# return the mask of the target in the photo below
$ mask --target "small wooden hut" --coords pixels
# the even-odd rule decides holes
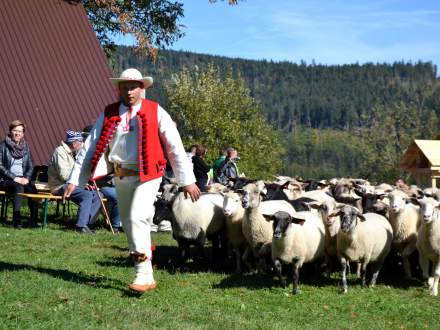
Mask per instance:
[[[400,163],[400,168],[411,174],[415,178],[417,185],[421,187],[430,181],[432,187],[436,187],[437,178],[440,178],[440,140],[414,140],[402,157]]]

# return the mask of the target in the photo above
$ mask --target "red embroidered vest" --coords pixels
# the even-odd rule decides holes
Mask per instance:
[[[162,177],[165,171],[166,161],[159,136],[159,130],[157,116],[158,103],[146,99],[142,99],[142,104],[140,109],[137,113],[138,127],[139,127],[138,144],[139,170],[140,181],[143,182]],[[106,107],[104,114],[104,122],[100,137],[96,145],[96,149],[91,161],[91,172],[93,177],[98,163],[101,158],[108,150],[111,141],[121,120],[119,113],[120,102],[116,102]]]

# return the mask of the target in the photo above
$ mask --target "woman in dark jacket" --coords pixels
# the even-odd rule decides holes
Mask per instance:
[[[199,187],[200,191],[205,192],[208,180],[208,173],[210,170],[210,166],[205,163],[204,158],[206,154],[207,150],[205,146],[203,145],[199,145],[196,150],[196,155],[192,157],[194,174],[196,179],[196,185]]]
[[[24,139],[25,126],[24,123],[18,120],[13,120],[9,126],[9,133],[5,140],[0,143],[0,189],[3,189],[13,194],[13,223],[15,228],[21,228],[22,226],[20,211],[22,203],[22,197],[18,193],[28,192],[29,193],[36,193],[37,191],[34,185],[30,182],[33,170],[32,158],[29,147]],[[29,200],[29,206],[31,210],[31,218],[33,218],[34,211],[34,206],[31,200]]]

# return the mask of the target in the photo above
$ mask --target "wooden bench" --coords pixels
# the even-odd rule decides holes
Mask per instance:
[[[18,193],[18,195],[38,201],[43,201],[43,228],[47,227],[48,205],[50,200],[51,201],[62,201],[63,197],[60,195],[53,195],[52,193],[48,192],[42,192],[37,194],[27,193]],[[102,198],[103,202],[106,204],[107,200],[106,198]],[[36,222],[37,219],[32,219]],[[37,212],[38,214],[38,209]]]

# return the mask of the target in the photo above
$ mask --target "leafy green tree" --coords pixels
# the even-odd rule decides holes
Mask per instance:
[[[366,177],[370,177],[376,180],[392,182],[398,177],[404,175],[399,168],[399,161],[409,145],[415,139],[431,139],[435,137],[438,129],[438,119],[434,111],[423,107],[419,104],[411,103],[398,102],[387,106],[381,105],[376,105],[372,110],[368,117],[364,117],[365,121],[364,125],[359,132],[361,138],[367,146],[365,160],[362,165],[362,172]]]
[[[202,143],[208,146],[208,162],[212,162],[217,156],[217,149],[231,146],[236,147],[242,160],[239,164],[240,170],[244,172],[248,178],[265,178],[279,171],[284,150],[281,145],[278,133],[266,122],[258,105],[250,95],[242,79],[234,77],[230,70],[223,79],[218,67],[210,65],[204,70],[200,70],[196,67],[191,71],[185,67],[177,74],[173,76],[173,81],[166,86],[166,92],[169,102],[168,109],[176,121],[185,144]]]
[[[136,41],[136,48],[142,51],[147,55],[153,59],[156,55],[156,47],[161,47],[170,45],[185,34],[182,32],[182,26],[178,24],[178,20],[183,16],[183,4],[176,1],[158,0],[133,0],[129,1],[113,0],[81,0],[94,30],[108,57],[114,51],[115,47],[112,37],[119,34],[129,34],[135,37]]]

